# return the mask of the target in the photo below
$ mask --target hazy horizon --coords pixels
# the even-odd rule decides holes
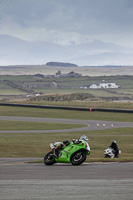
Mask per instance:
[[[1,47],[0,52],[0,65],[7,64],[33,64],[43,64],[49,61],[71,62],[81,65],[81,63],[90,65],[99,63],[99,65],[124,64],[129,61],[127,64],[133,64],[132,58],[133,54],[133,1],[131,0],[77,0],[49,0],[51,1],[43,0],[0,0],[0,36],[5,35],[19,39],[21,43],[14,43],[16,49],[10,45],[11,42],[7,43],[7,41],[0,40]],[[47,45],[45,50],[42,44],[46,45],[47,42],[55,45],[55,51],[58,55],[54,57],[54,53],[50,55],[51,50],[50,47],[46,53]],[[70,50],[75,53],[72,58],[69,54]],[[81,51],[75,50],[77,46],[81,47]],[[117,50],[113,47],[110,45],[116,45]],[[120,51],[120,47],[124,47],[123,51]],[[37,54],[40,48],[41,49],[38,56]],[[93,48],[90,44],[94,43]],[[33,45],[33,52],[32,49],[30,45]],[[22,45],[24,48],[18,48]],[[26,45],[22,44],[23,40]],[[21,54],[17,54],[19,50]],[[40,43],[40,46],[35,46]],[[35,54],[38,57],[35,59]],[[99,43],[95,41],[99,41],[102,43]],[[68,47],[72,48],[67,50]],[[116,57],[117,53],[120,54]],[[119,52],[117,47],[117,46],[119,47]],[[4,50],[1,50],[3,46]],[[43,53],[41,56],[41,50]],[[96,60],[97,58],[97,62],[93,62]],[[114,59],[115,63],[112,63]],[[29,58],[29,63],[28,62],[28,56]]]

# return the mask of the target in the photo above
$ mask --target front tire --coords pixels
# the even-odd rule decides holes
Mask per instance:
[[[80,151],[76,152],[73,156],[72,154],[71,161],[72,165],[79,165],[83,163],[84,161],[85,163],[86,157],[86,152]]]
[[[47,165],[53,165],[55,162],[55,157],[52,151],[50,152],[49,153],[45,155],[44,160],[44,164]]]
[[[111,157],[107,154],[105,154],[104,158],[109,158]]]

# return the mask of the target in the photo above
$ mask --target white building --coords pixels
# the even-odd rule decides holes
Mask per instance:
[[[107,82],[103,82],[101,83],[96,83],[90,84],[92,85],[88,88],[93,89],[100,89],[104,88],[113,89],[121,87],[119,86],[121,85],[116,85],[116,83],[110,82],[111,83]]]
[[[53,82],[49,85],[53,88],[57,88],[57,83]]]

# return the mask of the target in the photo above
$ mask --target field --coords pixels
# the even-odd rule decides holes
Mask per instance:
[[[6,131],[10,130],[12,131],[27,130],[55,130],[64,129],[79,128],[84,127],[84,125],[76,124],[69,124],[65,125],[67,124],[55,123],[48,123],[36,122],[32,123],[34,122],[20,121],[22,122],[17,121],[1,120],[0,121],[0,131]]]
[[[133,66],[129,66],[113,67],[93,67],[95,66],[89,67],[60,67],[56,66],[52,67],[43,65],[34,65],[30,66],[30,65],[28,66],[0,66],[0,75],[11,75],[15,76],[24,75],[33,75],[38,73],[46,75],[52,75],[56,73],[57,71],[61,71],[64,75],[64,73],[68,73],[71,71],[73,71],[77,73],[81,73],[84,76],[90,76],[94,77],[99,76],[112,76],[121,75],[119,76],[128,75],[133,75],[133,69],[132,71]]]
[[[70,141],[74,138],[78,138],[85,133],[88,136],[91,149],[91,153],[87,161],[105,161],[103,152],[106,147],[111,143],[112,139],[115,139],[118,143],[120,149],[121,149],[122,153],[119,159],[115,159],[115,161],[119,160],[120,161],[126,161],[133,160],[133,146],[132,148],[133,140],[133,128],[118,128],[114,129],[91,131],[82,132],[58,133],[19,133],[0,133],[0,157],[43,157],[49,150],[49,143],[56,141],[62,141],[66,139],[70,140]],[[118,121],[126,121],[133,122],[132,114],[116,113],[108,113],[93,112],[75,111],[55,110],[32,108],[8,107],[0,106],[0,110],[1,116],[20,116],[56,118],[81,119],[95,120]],[[51,129],[62,128],[59,124],[55,124],[24,122],[9,122],[9,124],[5,121],[0,122],[3,124],[0,129],[2,130],[6,130],[5,126],[7,126],[7,130],[30,130],[45,129],[44,127]],[[72,124],[67,128],[74,128]],[[62,124],[63,128],[68,126]]]
[[[0,100],[3,101],[14,101],[18,100],[27,101],[34,101],[33,97],[36,97],[36,94],[40,94],[42,98],[38,97],[34,100],[39,102],[44,99],[43,98],[44,96],[54,94],[54,95],[75,94],[84,94],[82,95],[89,94],[93,96],[93,97],[86,99],[83,100],[87,102],[90,101],[111,101],[129,101],[133,101],[133,86],[132,88],[133,81],[133,77],[131,76],[106,76],[92,77],[88,76],[76,77],[69,77],[65,78],[51,77],[37,78],[36,79],[34,75],[27,75],[13,76],[1,75],[0,78]],[[94,82],[102,82],[103,80],[109,82],[114,82],[118,85],[120,85],[120,88],[116,89],[89,89],[89,86]],[[55,83],[58,85],[56,87],[52,84]],[[65,100],[63,99],[60,101],[62,102]],[[75,95],[75,100],[77,100]],[[53,99],[52,101],[57,101]],[[74,99],[70,99],[71,101]],[[83,88],[88,88],[86,89]]]
[[[26,104],[52,105],[94,108],[105,108],[128,109],[133,109],[133,72],[132,67],[118,67],[114,68],[104,67],[82,67],[74,68],[58,67],[32,66],[21,66],[17,67],[0,67],[0,102],[14,102]],[[112,139],[116,139],[122,152],[122,154],[118,160],[121,161],[133,160],[133,128],[120,128],[114,129],[81,132],[57,133],[18,133],[14,132],[10,133],[0,133],[0,157],[43,157],[49,150],[49,142],[62,141],[66,139],[71,140],[74,138],[78,138],[85,133],[89,138],[89,143],[91,147],[91,153],[88,159],[90,161],[104,161],[104,150],[111,143]],[[95,112],[73,111],[50,109],[29,108],[15,107],[8,107],[0,106],[0,116],[14,116],[52,118],[58,118],[79,119],[115,121],[128,122],[133,122],[133,115],[126,113],[113,113]],[[81,127],[84,125],[46,123],[38,122],[32,122],[10,121],[0,120],[0,131],[39,130],[68,129]],[[114,82],[121,87],[118,89],[89,89],[89,86],[94,82],[104,82],[102,81]],[[77,73],[80,73],[84,76],[78,77],[56,77],[55,74],[60,71],[64,74],[73,71]],[[43,78],[35,77],[35,74],[40,74],[45,75]],[[56,88],[53,83],[57,84]],[[40,94],[40,96],[36,96],[36,94]]]

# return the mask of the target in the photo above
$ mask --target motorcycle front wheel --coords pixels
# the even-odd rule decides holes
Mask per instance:
[[[109,158],[111,157],[107,154],[105,154],[104,158]]]
[[[86,157],[86,153],[82,151],[79,151],[77,152],[72,156],[71,161],[72,165],[79,165],[83,163],[84,161],[85,163]]]
[[[44,164],[47,165],[53,165],[55,162],[55,157],[52,151],[50,152],[49,153],[45,155],[44,160]]]

